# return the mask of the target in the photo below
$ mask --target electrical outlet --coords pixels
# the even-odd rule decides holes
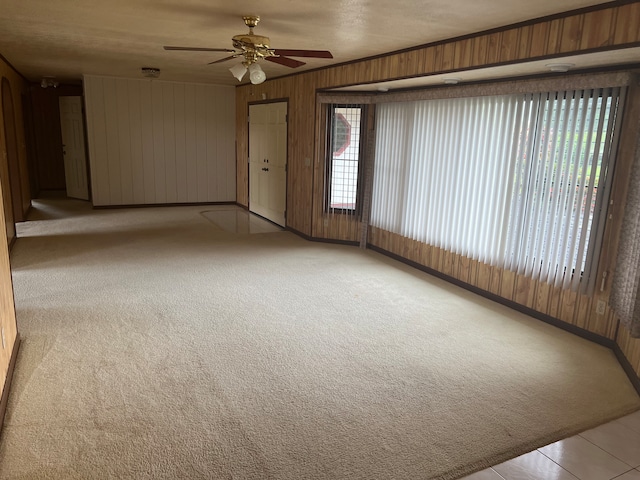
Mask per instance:
[[[306,167],[310,167],[311,163],[311,159],[309,157],[305,157],[304,162]]]
[[[596,313],[599,315],[604,315],[606,306],[606,302],[602,300],[598,300],[596,309]]]
[[[329,224],[328,219],[324,219],[323,225],[325,226],[323,227],[328,227]]]

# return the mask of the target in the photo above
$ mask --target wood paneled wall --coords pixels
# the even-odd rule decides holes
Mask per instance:
[[[5,383],[17,336],[17,328],[12,281],[9,258],[8,242],[4,235],[0,235],[0,389],[0,396],[4,393],[4,389],[9,387]],[[4,214],[0,210],[0,229],[5,227]],[[2,335],[4,335],[4,344],[2,344]]]
[[[22,95],[26,93],[26,82],[8,65],[0,59],[0,78],[7,79],[2,85],[9,85],[13,106],[13,124],[15,128],[15,147],[17,148],[18,168],[11,169],[9,165],[7,145],[5,134],[3,112],[0,112],[0,117],[3,123],[0,127],[0,141],[2,158],[0,164],[0,184],[3,190],[3,210],[5,217],[5,230],[10,245],[15,237],[15,221],[21,221],[30,207],[30,190],[28,162],[26,152],[26,144],[23,126],[24,120],[22,105]],[[12,184],[17,192],[14,203],[11,189]],[[20,214],[16,220],[14,210]],[[20,205],[13,205],[16,201]],[[8,178],[11,172],[12,178]]]
[[[322,207],[324,187],[324,128],[320,109],[316,102],[317,91],[322,89],[465,70],[558,57],[566,55],[640,46],[640,2],[603,5],[596,9],[552,17],[466,37],[441,42],[405,51],[333,67],[270,80],[260,85],[244,85],[237,88],[237,202],[248,206],[247,136],[247,105],[262,99],[285,98],[289,101],[289,130],[288,227],[312,237],[358,242],[361,229],[360,221],[354,216],[326,214]],[[608,290],[589,297],[557,291],[543,284],[537,284],[502,270],[472,263],[465,258],[456,258],[448,252],[437,252],[428,246],[417,245],[388,233],[372,230],[370,241],[387,250],[473,284],[488,291],[533,308],[543,313],[613,340],[618,322],[614,315],[607,307],[604,316],[594,313],[598,299],[608,300]],[[640,357],[640,340],[625,342],[626,354],[631,358]],[[603,255],[603,261],[610,261],[615,251]],[[306,165],[305,158],[313,159],[311,168]],[[616,233],[611,229],[607,234],[614,240]],[[635,364],[636,370],[640,376],[640,364]]]
[[[93,203],[98,206],[175,203],[222,202],[235,200],[235,100],[232,87],[224,87],[205,85],[106,77],[86,76],[84,82]]]
[[[16,347],[17,330],[12,281],[9,258],[9,243],[14,237],[8,238],[4,235],[0,235],[0,390],[0,396],[4,394],[7,388],[6,381],[11,358]],[[0,77],[6,77],[10,84],[13,97],[17,141],[23,190],[29,193],[28,176],[21,173],[27,171],[27,161],[23,123],[23,116],[21,96],[27,91],[27,86],[23,79],[8,65],[0,58]],[[5,151],[4,124],[5,119],[0,108],[0,150]],[[0,232],[5,231],[6,227],[4,212],[3,195],[0,195]],[[0,188],[5,188],[5,182],[0,183]],[[4,332],[4,344],[2,344],[2,332]],[[10,230],[15,233],[13,225]],[[3,157],[3,163],[7,159]],[[5,171],[4,167],[1,171]]]

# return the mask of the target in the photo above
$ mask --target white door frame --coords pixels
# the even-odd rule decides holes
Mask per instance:
[[[249,150],[248,167],[248,203],[249,211],[257,214],[282,227],[286,227],[287,201],[288,171],[288,98],[262,102],[256,102],[248,104],[248,146]],[[269,177],[271,181],[265,181],[265,178],[256,176],[266,173],[273,168],[272,164],[266,163],[269,159],[263,159],[264,164],[255,159],[252,166],[252,148],[251,113],[251,108],[279,104],[280,108],[284,107],[285,117],[284,126],[285,124],[284,138],[280,140],[284,142],[284,180],[282,198],[284,210],[281,215],[263,205],[251,201],[252,193],[252,187],[259,178],[260,180],[259,188],[267,185],[273,187],[276,183],[273,176]]]
[[[90,188],[89,183],[84,112],[83,97],[75,95],[76,96],[59,96],[61,128],[67,196],[86,200],[90,200]],[[72,115],[74,118],[74,122],[71,126],[66,124],[65,115]],[[74,154],[66,154],[75,146]],[[77,145],[69,145],[70,141],[74,141]],[[67,107],[71,108],[73,111],[67,111]]]

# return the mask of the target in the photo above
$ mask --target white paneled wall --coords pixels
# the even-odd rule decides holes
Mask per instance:
[[[94,76],[84,76],[84,83],[93,204],[97,206],[148,204],[236,201],[235,137],[235,89],[231,87]]]

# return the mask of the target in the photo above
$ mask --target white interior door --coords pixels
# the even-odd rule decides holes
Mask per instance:
[[[82,97],[78,96],[61,96],[59,99],[61,123],[63,150],[67,196],[80,199],[89,200],[88,188],[87,165],[85,151],[84,128],[82,109]]]
[[[286,175],[287,153],[287,102],[282,102],[265,104],[251,105],[249,109],[249,205],[250,211],[262,216],[281,226],[285,227],[286,219]]]

